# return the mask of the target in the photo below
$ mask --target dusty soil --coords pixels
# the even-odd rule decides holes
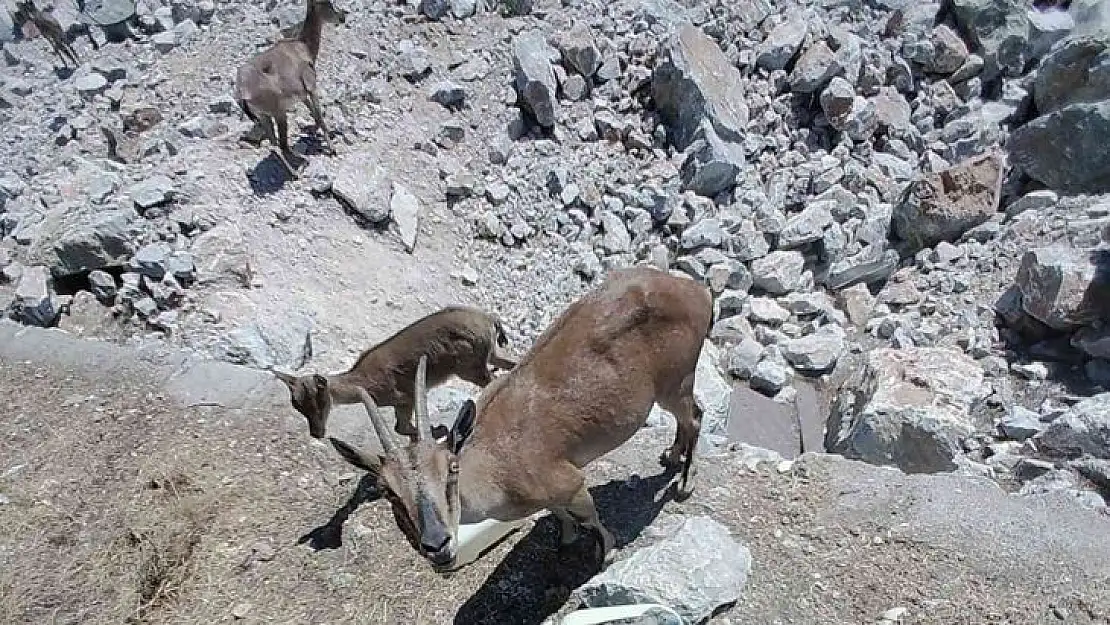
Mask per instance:
[[[556,524],[545,517],[449,579],[434,574],[401,537],[388,510],[331,449],[309,439],[275,383],[257,378],[274,400],[246,409],[184,405],[165,383],[173,368],[117,349],[114,369],[103,357],[15,357],[0,347],[0,400],[7,408],[0,435],[0,616],[4,623],[210,623],[219,621],[301,623],[538,623],[562,607],[572,589],[590,577],[592,546],[582,541],[566,554],[557,553]],[[825,456],[808,456],[783,474],[767,463],[750,471],[736,454],[701,459],[698,492],[682,505],[668,500],[666,482],[654,460],[670,434],[650,428],[591,467],[594,496],[623,549],[651,540],[643,529],[672,515],[709,514],[752,549],[754,568],[740,603],[712,620],[716,623],[866,623],[895,606],[908,608],[907,623],[1110,623],[1110,519],[1055,496],[1018,499],[983,479],[958,476],[912,476]]]

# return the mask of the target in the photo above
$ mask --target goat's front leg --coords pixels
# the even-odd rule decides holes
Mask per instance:
[[[565,509],[573,517],[585,527],[596,531],[600,538],[600,555],[599,559],[602,567],[607,566],[611,559],[613,549],[615,545],[615,540],[613,536],[601,523],[592,497],[584,482]]]

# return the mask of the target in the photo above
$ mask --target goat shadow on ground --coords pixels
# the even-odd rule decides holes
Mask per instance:
[[[338,509],[324,525],[315,528],[299,538],[297,544],[307,544],[315,551],[326,549],[339,549],[342,545],[342,537],[343,525],[350,515],[363,504],[372,502],[380,499],[382,495],[370,474],[366,473],[361,477],[354,491],[346,503]]]
[[[253,192],[259,196],[269,195],[281,190],[287,182],[292,179],[289,173],[278,157],[275,151],[271,149],[267,153],[266,157],[259,161],[248,174],[248,180]],[[303,159],[294,154],[290,165],[298,169]]]
[[[597,549],[598,536],[580,528],[578,540],[560,552],[559,545],[559,524],[550,513],[539,520],[529,534],[522,538],[497,566],[482,586],[458,611],[454,620],[455,625],[505,624],[537,625],[564,605],[574,589],[582,585],[598,572]],[[636,475],[626,480],[615,480],[590,489],[602,523],[613,533],[618,548],[633,542],[655,519],[665,504],[673,499],[674,489],[669,487],[676,471],[668,469],[659,474],[644,479]]]

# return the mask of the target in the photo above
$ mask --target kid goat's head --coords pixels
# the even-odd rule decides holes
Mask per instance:
[[[433,432],[427,416],[426,391],[426,356],[422,356],[417,369],[415,384],[413,424],[418,433],[416,439],[403,447],[398,447],[370,395],[362,392],[362,401],[383,448],[382,456],[362,452],[335,438],[328,438],[338,452],[350,463],[369,472],[392,507],[397,524],[414,548],[430,561],[435,570],[444,571],[453,567],[457,554],[457,534],[461,510],[458,485],[459,477],[458,453],[473,427],[476,406],[469,399],[464,405],[450,430]]]

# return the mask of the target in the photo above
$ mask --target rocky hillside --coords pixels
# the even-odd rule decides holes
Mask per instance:
[[[232,97],[236,68],[284,33],[296,33],[305,10],[300,2],[113,0],[84,4],[55,0],[53,10],[83,62],[67,69],[36,30],[0,10],[0,142],[0,305],[17,321],[116,342],[167,342],[227,362],[292,370],[339,370],[360,350],[442,305],[466,301],[499,313],[516,351],[523,351],[565,305],[615,268],[644,262],[706,282],[715,294],[716,320],[699,374],[706,454],[742,442],[793,454],[823,450],[913,473],[974,471],[1025,495],[1061,490],[1082,506],[1104,510],[1110,490],[1110,277],[1110,5],[1104,1],[946,0],[941,3],[873,0],[847,2],[686,0],[507,0],[494,6],[472,0],[423,0],[418,3],[338,0],[348,19],[326,27],[317,69],[320,98],[337,153],[329,156],[307,110],[299,109],[291,123],[300,176],[291,179]],[[446,410],[465,391],[440,395]],[[648,424],[666,428],[669,416],[659,413]]]

